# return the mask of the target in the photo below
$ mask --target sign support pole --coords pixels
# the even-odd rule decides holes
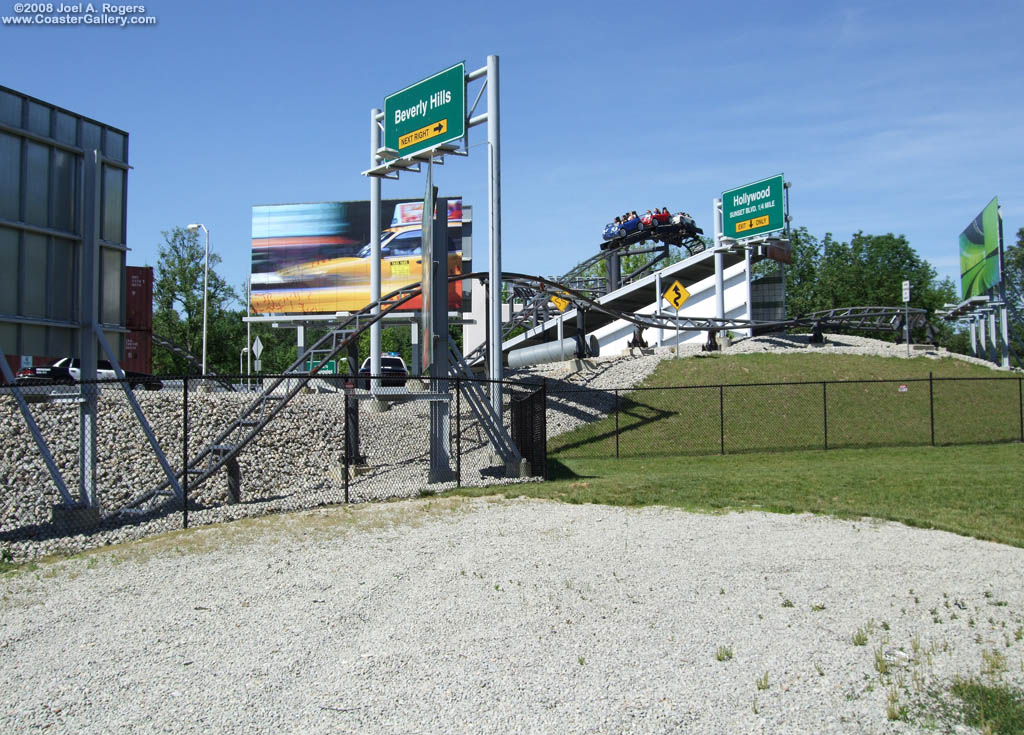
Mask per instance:
[[[500,183],[500,130],[499,107],[499,60],[497,55],[488,55],[487,60],[487,124],[489,156],[489,204],[488,209],[490,232],[490,270],[489,274],[490,316],[489,368],[491,384],[490,396],[497,423],[502,424],[503,412],[501,382],[503,378],[502,353],[501,304],[502,289],[501,272],[501,206]]]
[[[676,333],[677,331],[676,340],[676,358],[679,359],[681,355],[680,354],[680,331],[679,310],[680,309],[676,308]]]
[[[714,256],[715,278],[715,314],[717,319],[724,319],[724,279],[723,275],[724,263],[724,256],[721,250],[723,226],[722,219],[722,199],[714,198],[713,203],[714,225]]]
[[[251,344],[252,346],[251,333],[251,324],[247,319],[246,324],[246,382],[247,390],[251,390],[251,377],[252,367],[251,363],[252,357]],[[247,278],[247,305],[246,316],[251,315],[251,274]]]
[[[748,321],[753,322],[752,287],[752,247],[747,245],[744,249],[745,257],[745,279],[746,317]],[[747,331],[747,337],[754,337],[754,328],[750,327]]]
[[[1010,368],[1009,353],[1009,336],[1007,300],[1005,281],[1005,274],[1003,232],[1003,221],[1001,208],[997,208],[998,236],[998,253],[1000,280],[998,286],[999,299],[1001,303],[999,308],[1000,314],[1000,331],[1002,339],[1000,358],[1000,365],[1005,369]]]
[[[990,308],[988,315],[988,327],[990,338],[990,343],[988,348],[989,360],[996,365],[998,361],[999,346],[998,345],[998,334],[996,328],[996,323],[995,310]]]
[[[450,436],[450,384],[449,377],[450,357],[448,323],[447,259],[448,199],[434,197],[431,186],[427,197],[432,205],[424,208],[421,224],[424,235],[431,229],[430,247],[423,250],[423,274],[424,286],[429,279],[429,299],[423,299],[423,311],[430,310],[430,328],[424,332],[424,343],[429,345],[430,363],[429,367],[430,391],[438,396],[444,396],[444,400],[429,401],[429,460],[428,483],[450,482],[454,479],[451,467]],[[436,209],[436,216],[430,216]]]
[[[660,269],[656,274],[655,278],[656,284],[656,292],[658,296],[656,313],[659,318],[661,317],[663,312],[662,305],[663,292],[662,287],[662,275]],[[663,327],[659,326],[657,340],[656,344],[659,348],[663,346],[664,332]]]
[[[380,312],[381,282],[381,250],[380,246],[381,232],[380,218],[381,200],[381,182],[379,177],[370,175],[370,241],[371,245],[370,264],[370,301],[376,304],[371,313],[376,314]],[[381,371],[381,348],[382,320],[378,320],[370,326],[370,370],[372,376],[379,376]],[[380,147],[381,133],[377,120],[382,113],[380,109],[373,108],[370,117],[370,168],[377,166],[377,151]],[[371,392],[377,394],[381,382],[376,377],[371,380]],[[425,213],[422,222],[426,222],[427,213]]]
[[[910,281],[905,279],[902,283],[902,296],[905,307],[904,328],[906,341],[907,355],[908,359],[910,356],[910,331],[909,312],[910,290]]]
[[[907,357],[910,358],[910,334],[909,311],[909,300],[905,305],[905,325],[906,333],[907,353]]]

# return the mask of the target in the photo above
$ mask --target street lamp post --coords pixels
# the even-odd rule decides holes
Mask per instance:
[[[210,237],[208,228],[204,224],[199,223],[187,225],[187,230],[192,231],[197,231],[200,227],[204,230],[206,237],[204,276],[202,348],[202,373],[205,378],[207,371],[207,320],[208,278],[210,243]]]

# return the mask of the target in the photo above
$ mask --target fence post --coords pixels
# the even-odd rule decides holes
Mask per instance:
[[[344,495],[346,504],[350,503],[350,490],[349,486],[350,466],[349,419],[350,401],[350,389],[347,385],[348,380],[344,389],[344,418],[343,425],[343,457]]]
[[[460,376],[456,375],[456,455],[457,477],[457,487],[461,489],[461,393],[461,380]]]
[[[617,460],[620,456],[619,443],[619,390],[615,388],[615,434],[616,456]]]
[[[823,397],[823,414],[824,436],[824,449],[828,451],[828,427],[827,404],[827,381],[822,381]]]
[[[542,378],[541,387],[543,400],[544,422],[544,452],[543,475],[542,480],[548,481],[547,462],[548,451],[547,444],[547,423],[546,419],[547,407],[547,377]]]
[[[719,385],[720,401],[720,452],[723,456],[725,453],[724,424],[724,385]]]
[[[186,374],[183,379],[183,405],[182,412],[183,432],[182,455],[182,490],[183,502],[183,528],[188,529],[188,484],[189,480],[188,463],[188,377]]]
[[[930,438],[931,446],[935,446],[935,434],[934,411],[933,386],[933,374],[930,370],[929,375],[929,395],[930,417]]]
[[[1018,381],[1019,416],[1020,428],[1020,441],[1024,443],[1024,389],[1022,389],[1022,383],[1023,379],[1019,376]]]

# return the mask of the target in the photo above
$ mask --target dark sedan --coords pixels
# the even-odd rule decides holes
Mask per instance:
[[[382,386],[396,386],[401,387],[405,386],[409,376],[409,372],[403,359],[395,353],[388,353],[381,356],[381,369],[380,376]],[[359,373],[358,387],[369,390],[371,374],[371,359],[367,357],[360,368]]]

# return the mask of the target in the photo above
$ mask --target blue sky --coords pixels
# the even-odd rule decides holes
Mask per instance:
[[[159,0],[144,3],[157,26],[118,28],[0,27],[0,83],[129,131],[132,172],[129,179],[129,265],[155,265],[162,231],[195,221],[206,223],[227,280],[237,286],[248,274],[252,204],[368,199],[369,113],[387,95],[463,59],[472,70],[497,53],[501,66],[503,267],[515,271],[556,276],[595,252],[603,225],[622,210],[659,206],[687,210],[710,234],[712,199],[724,190],[783,171],[790,182],[793,225],[847,240],[854,231],[901,233],[943,275],[958,280],[957,235],[993,196],[999,195],[1008,245],[1024,222],[1024,5],[1016,2],[750,3],[568,3],[536,2],[453,4],[441,15],[413,2],[216,3]],[[434,171],[442,193],[462,193],[482,220],[486,214],[486,147]],[[384,197],[422,197],[423,175],[411,175],[383,185]],[[481,227],[475,269],[485,270],[487,262]],[[486,140],[483,126],[471,131],[471,145]]]

